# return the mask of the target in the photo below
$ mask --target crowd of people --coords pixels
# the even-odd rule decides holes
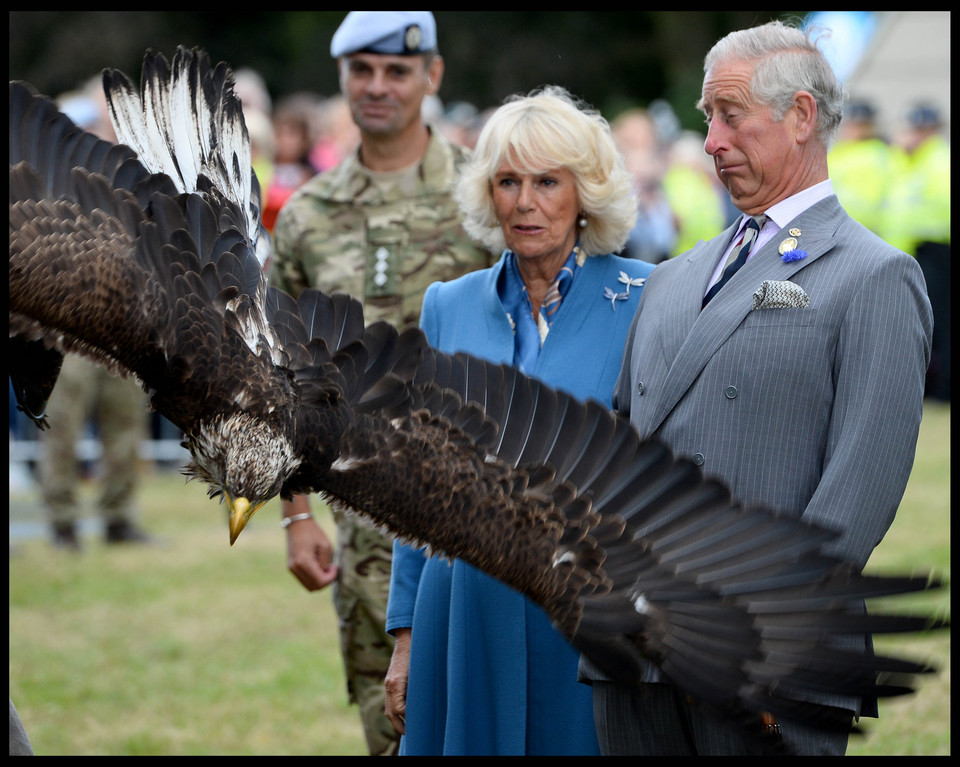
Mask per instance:
[[[841,530],[835,551],[862,566],[892,521],[912,465],[924,395],[949,400],[949,295],[949,209],[949,148],[937,110],[924,105],[911,112],[907,133],[893,141],[876,136],[870,104],[844,101],[828,63],[804,33],[777,22],[727,35],[706,56],[701,108],[707,119],[707,136],[683,131],[665,102],[627,111],[609,120],[556,85],[481,110],[464,101],[439,102],[444,60],[430,12],[349,12],[331,41],[331,62],[340,75],[341,94],[292,94],[274,102],[262,80],[251,70],[236,73],[263,194],[264,222],[275,238],[269,279],[293,295],[308,287],[347,291],[363,301],[367,318],[422,325],[432,345],[508,363],[573,395],[602,401],[730,485],[739,498],[791,511]],[[305,497],[283,503],[289,569],[306,590],[334,587],[349,694],[358,706],[370,754],[744,754],[753,747],[703,714],[651,668],[640,690],[623,688],[576,655],[535,605],[462,562],[441,560],[383,537],[336,508],[337,540],[328,539]],[[783,738],[801,753],[844,753],[847,735],[824,735],[787,721],[776,723]],[[833,700],[853,718],[875,713],[871,701]],[[772,281],[787,293],[786,303],[768,304],[754,291]],[[787,451],[794,456],[789,477],[775,467]],[[870,638],[856,637],[850,645],[867,652]]]

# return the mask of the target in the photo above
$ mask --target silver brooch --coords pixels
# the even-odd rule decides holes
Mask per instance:
[[[632,278],[626,273],[620,270],[618,281],[626,286],[626,290],[621,292],[612,289],[608,287],[604,287],[603,292],[604,299],[610,300],[612,310],[615,311],[616,301],[623,301],[629,299],[630,287],[643,287],[646,277],[636,278]]]

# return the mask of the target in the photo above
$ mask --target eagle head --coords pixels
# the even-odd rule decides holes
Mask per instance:
[[[287,435],[275,424],[247,412],[240,411],[201,422],[197,429],[187,434],[183,444],[190,452],[193,460],[183,471],[190,477],[196,477],[209,484],[208,493],[210,497],[223,496],[229,505],[230,544],[233,544],[251,517],[268,501],[279,494],[284,484],[301,463]]]

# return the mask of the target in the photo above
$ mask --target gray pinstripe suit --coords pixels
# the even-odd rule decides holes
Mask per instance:
[[[932,319],[922,274],[914,259],[886,244],[847,215],[833,195],[796,217],[784,229],[800,229],[798,247],[808,253],[803,259],[784,264],[777,250],[787,230],[762,247],[701,312],[701,300],[718,259],[734,234],[733,228],[660,265],[647,280],[627,343],[614,403],[644,435],[658,434],[675,452],[694,457],[706,474],[721,477],[741,501],[796,513],[843,532],[832,550],[862,567],[892,522],[911,470],[922,411],[925,372],[929,361]],[[811,300],[806,308],[753,308],[753,294],[764,280],[790,281],[801,287]],[[598,725],[612,733],[628,731],[632,723],[621,715],[598,712]],[[581,674],[590,680],[603,678],[585,664]],[[647,682],[659,678],[651,665]],[[865,700],[863,714],[875,713]],[[821,750],[808,742],[803,750]]]

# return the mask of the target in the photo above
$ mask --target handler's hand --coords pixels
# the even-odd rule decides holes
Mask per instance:
[[[295,521],[287,527],[288,569],[308,591],[316,591],[324,588],[337,579],[338,568],[333,561],[333,546],[330,540],[319,525],[313,518]],[[305,497],[297,497],[293,502],[298,514],[303,510],[309,510]],[[291,516],[293,512],[284,501],[284,516]]]
[[[405,731],[406,700],[409,671],[411,628],[402,628],[395,631],[395,645],[390,664],[385,679],[385,714],[399,733],[404,735]]]

